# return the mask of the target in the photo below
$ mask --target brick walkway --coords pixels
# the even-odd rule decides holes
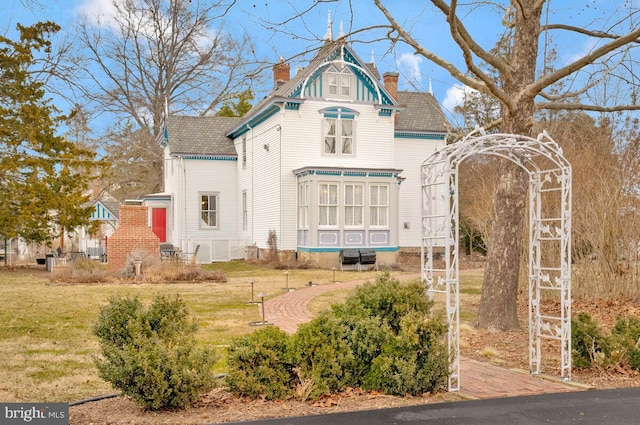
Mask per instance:
[[[502,368],[463,357],[461,358],[460,373],[461,393],[465,396],[471,398],[489,398],[584,390],[586,387],[551,379],[545,379],[535,376],[523,371],[516,371]],[[286,332],[292,333],[296,331],[298,324],[310,321],[312,316],[307,307],[308,303],[315,297],[326,292],[353,287],[363,284],[366,280],[355,280],[346,282],[339,282],[295,290],[273,298],[266,301],[264,308],[265,320],[279,327]],[[418,275],[400,276],[400,279],[416,279]]]

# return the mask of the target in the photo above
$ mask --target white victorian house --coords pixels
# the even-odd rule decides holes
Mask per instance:
[[[394,263],[400,249],[421,247],[421,163],[445,143],[445,117],[431,93],[398,91],[398,72],[385,73],[382,81],[374,63],[364,63],[344,40],[333,41],[329,38],[308,65],[291,77],[289,65],[282,61],[273,66],[275,89],[242,118],[167,116],[160,144],[164,147],[164,192],[143,197],[150,210],[150,223],[162,242],[172,243],[188,253],[199,246],[197,260],[202,263],[248,257],[268,247],[269,233],[275,233],[278,250],[323,266],[338,266],[338,252],[344,248],[375,248],[378,263]]]

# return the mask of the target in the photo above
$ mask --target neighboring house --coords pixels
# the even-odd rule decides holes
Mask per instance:
[[[419,248],[421,244],[421,163],[445,142],[446,120],[432,94],[398,91],[398,73],[384,73],[382,84],[375,63],[364,63],[344,40],[333,41],[330,36],[308,65],[291,77],[289,65],[282,61],[273,67],[275,89],[242,118],[166,116],[163,137],[159,141],[164,148],[164,193],[145,196],[144,201],[150,208],[151,226],[161,239],[192,253],[199,244],[198,262],[211,262],[251,256],[255,248],[268,249],[269,233],[275,234],[278,250],[329,267],[338,265],[338,254],[341,248],[375,248],[379,263],[394,263],[400,248]]]
[[[117,228],[119,224],[119,208],[122,203],[108,193],[104,192],[99,195],[99,198],[94,200],[89,203],[94,209],[91,215],[91,220],[96,220],[100,222],[100,227],[98,232],[94,233],[89,232],[86,227],[82,227],[77,230],[77,250],[86,254],[89,258],[105,260],[108,246],[108,240]]]

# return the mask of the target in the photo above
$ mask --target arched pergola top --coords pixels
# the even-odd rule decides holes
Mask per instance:
[[[472,132],[466,135],[461,141],[446,146],[436,152],[424,161],[423,165],[446,161],[452,168],[456,168],[470,156],[483,155],[490,155],[505,158],[516,164],[529,173],[536,173],[542,170],[549,171],[555,169],[567,172],[572,167],[565,158],[561,147],[544,131],[538,134],[536,138],[526,136],[500,133],[489,134],[482,128],[477,128]],[[552,163],[555,166],[549,167]]]

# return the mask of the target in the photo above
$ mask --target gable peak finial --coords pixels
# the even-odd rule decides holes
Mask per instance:
[[[332,26],[331,17],[331,13],[329,9],[328,14],[327,31],[324,37],[324,40],[327,41],[333,41]]]
[[[343,27],[343,22],[341,19],[340,23],[339,36],[339,38],[343,38],[345,35]]]

